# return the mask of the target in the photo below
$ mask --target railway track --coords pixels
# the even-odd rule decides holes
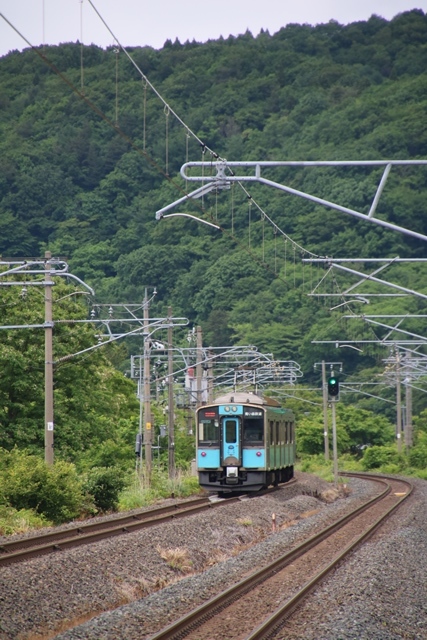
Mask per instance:
[[[0,546],[0,566],[12,564],[16,562],[94,542],[111,537],[121,535],[132,532],[178,518],[184,517],[224,504],[225,501],[212,502],[209,498],[204,497],[184,503],[178,503],[146,511],[135,512],[131,515],[117,516],[102,522],[90,523],[61,530],[56,530],[43,534],[17,540],[3,542]],[[227,502],[233,501],[239,498],[230,498]]]
[[[412,484],[407,481],[384,477],[348,473],[342,475],[367,479],[383,485],[380,494],[291,550],[286,552],[272,563],[260,569],[152,636],[149,640],[211,640],[214,636],[232,640],[263,640],[276,637],[288,618],[295,610],[302,599],[352,551],[360,544],[369,538],[412,491]]]
[[[205,497],[196,499],[183,503],[179,503],[144,511],[135,512],[130,515],[116,516],[104,521],[78,525],[60,530],[53,530],[47,533],[11,541],[5,541],[0,544],[0,567],[55,552],[64,550],[137,531],[144,528],[155,526],[168,521],[192,515],[209,509],[218,507],[241,500],[241,496],[234,496],[224,499],[212,499]],[[286,484],[267,490],[271,492],[293,484],[296,480],[291,480]],[[259,492],[250,497],[257,497],[267,492]]]

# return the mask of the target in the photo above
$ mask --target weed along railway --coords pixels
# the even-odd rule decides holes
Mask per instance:
[[[339,520],[263,567],[152,636],[149,640],[176,640],[184,638],[191,640],[211,640],[215,638],[226,638],[230,640],[264,640],[268,638],[282,638],[287,619],[291,614],[298,616],[297,606],[306,595],[359,545],[369,538],[412,492],[412,484],[408,481],[390,478],[369,476],[369,480],[381,485],[381,492]],[[368,478],[361,474],[345,474],[349,476]]]
[[[175,503],[171,505],[145,511],[140,511],[130,515],[110,518],[101,522],[91,523],[67,528],[63,530],[57,530],[37,536],[33,536],[3,543],[0,547],[0,567],[50,553],[73,548],[81,545],[93,543],[105,539],[161,524],[177,518],[187,517],[208,509],[222,505],[222,502],[213,502],[206,498],[201,498],[182,503]]]
[[[97,542],[110,538],[131,533],[146,528],[157,526],[177,519],[191,516],[207,510],[231,504],[240,500],[240,495],[233,495],[224,500],[214,500],[215,496],[198,498],[179,503],[175,502],[167,506],[146,510],[139,510],[130,515],[114,516],[101,521],[59,529],[55,529],[50,532],[9,541],[4,541],[0,546],[0,567],[43,555]],[[261,491],[256,495],[262,495]]]
[[[425,601],[421,599],[425,577],[425,505],[427,497],[420,480],[414,480],[416,492],[407,481],[363,474],[345,474],[340,493],[320,478],[297,471],[291,481],[266,491],[249,492],[223,499],[188,500],[178,505],[182,512],[173,504],[127,515],[127,520],[114,518],[91,524],[107,527],[104,531],[95,531],[80,523],[80,540],[72,543],[70,529],[61,528],[50,532],[66,538],[46,536],[39,538],[39,548],[3,548],[0,570],[0,636],[6,640],[39,638],[43,640],[159,640],[183,638],[202,640],[259,640],[263,638],[283,639],[288,636],[302,639],[339,638],[328,633],[316,635],[319,625],[342,596],[342,576],[349,579],[351,591],[361,601],[376,580],[372,567],[378,565],[381,575],[390,575],[388,598],[393,597],[394,584],[405,580],[405,572],[410,571],[411,600],[418,625],[420,605],[425,612]],[[33,544],[36,537],[2,541],[18,545]],[[380,634],[362,636],[371,638],[406,637]],[[314,635],[304,635],[308,624],[314,625]],[[394,509],[397,513],[382,527],[384,520]],[[395,559],[396,539],[401,561]],[[358,571],[361,577],[358,584],[353,577]],[[363,637],[356,633],[342,637]],[[414,640],[426,636],[411,634]],[[380,535],[371,535],[380,527]],[[371,536],[371,544],[362,545]],[[408,533],[412,526],[416,534]]]

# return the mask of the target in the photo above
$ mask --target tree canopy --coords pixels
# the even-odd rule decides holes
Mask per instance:
[[[343,301],[339,294],[356,282],[352,276],[302,261],[318,255],[351,258],[424,257],[425,249],[422,241],[374,226],[300,198],[249,182],[184,203],[186,211],[222,226],[222,232],[182,217],[155,222],[155,211],[184,196],[196,183],[186,184],[178,172],[185,161],[244,160],[315,160],[422,159],[427,157],[427,15],[416,8],[387,21],[378,16],[352,24],[288,25],[272,35],[263,32],[254,38],[251,33],[205,43],[168,41],[161,50],[137,46],[126,49],[135,65],[120,51],[116,75],[116,50],[70,43],[43,49],[45,60],[30,49],[0,58],[0,253],[4,256],[38,256],[48,249],[55,255],[67,257],[72,272],[93,286],[100,302],[140,302],[147,284],[159,290],[153,313],[166,314],[167,307],[202,327],[209,345],[252,344],[280,359],[294,359],[302,365],[307,382],[316,380],[312,364],[322,359],[337,360],[334,339],[380,339],[388,332],[342,316],[355,306],[330,309]],[[65,423],[57,446],[71,457],[71,441],[111,437],[111,421],[104,422],[103,414],[115,415],[119,424],[131,417],[119,403],[130,392],[125,379],[113,370],[99,351],[78,372],[72,361],[57,368],[55,389],[58,420]],[[38,332],[19,331],[0,335],[3,376],[0,383],[3,447],[14,441],[31,446],[39,436],[31,429],[41,410],[32,401],[40,392],[42,359]],[[272,170],[268,177],[289,186],[368,214],[383,169],[287,167]],[[402,167],[391,170],[378,210],[378,217],[426,234],[426,168]],[[362,353],[343,348],[338,355],[346,372],[359,374],[382,367],[384,349],[365,347]],[[370,298],[370,313],[416,313],[423,309],[423,299],[407,298]],[[394,265],[386,274],[398,284],[427,293],[423,265]],[[0,298],[9,311],[1,321],[17,319],[36,292],[25,301],[12,299],[3,287]],[[62,335],[73,342],[72,327],[60,326],[56,348],[60,351]],[[423,320],[411,320],[410,331],[423,334]],[[368,291],[382,294],[390,290],[370,281]],[[13,431],[18,417],[26,435]],[[90,327],[80,330],[79,340],[84,343]],[[330,347],[312,341],[332,340]],[[84,77],[80,74],[83,50]],[[33,305],[29,317],[39,313]],[[149,79],[147,84],[136,67]]]

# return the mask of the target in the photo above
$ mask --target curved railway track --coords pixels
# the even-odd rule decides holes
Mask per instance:
[[[216,500],[205,497],[148,510],[135,512],[131,515],[115,516],[105,521],[77,525],[69,528],[60,530],[56,529],[43,534],[0,543],[0,567],[51,553],[56,552],[99,541],[104,539],[129,533],[145,528],[151,527],[175,519],[185,517],[213,508],[239,501],[242,496],[233,496],[222,500]],[[273,491],[283,488],[294,483],[294,479],[287,483],[268,490]],[[256,492],[251,497],[262,495],[266,492]]]
[[[383,485],[381,493],[277,559],[192,611],[156,634],[151,636],[149,640],[180,640],[184,638],[192,640],[210,640],[214,637],[232,640],[262,640],[274,638],[303,598],[357,546],[369,538],[412,491],[412,483],[383,476],[348,473],[341,475],[366,479]]]

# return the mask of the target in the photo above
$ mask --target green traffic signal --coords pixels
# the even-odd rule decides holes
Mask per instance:
[[[328,392],[329,396],[334,397],[338,396],[339,394],[339,379],[333,376],[328,379]]]

